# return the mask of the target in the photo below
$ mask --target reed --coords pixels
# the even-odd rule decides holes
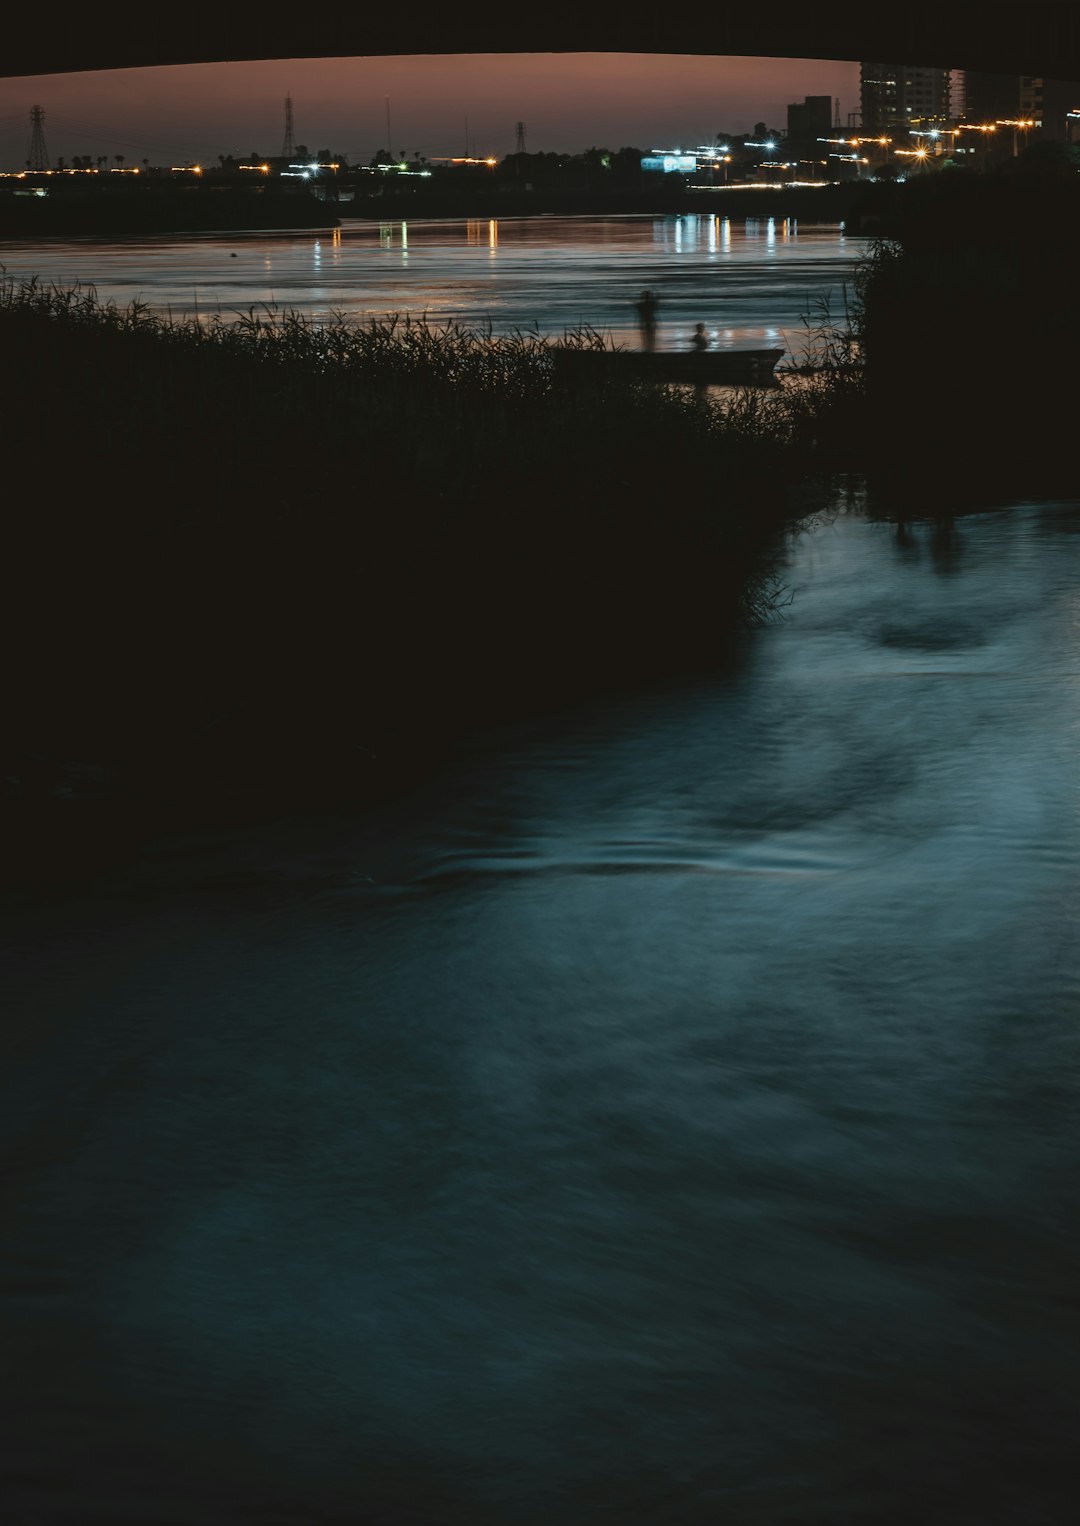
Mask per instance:
[[[35,483],[12,522],[9,550],[21,576],[7,611],[13,641],[33,657],[14,680],[15,740],[53,756],[112,756],[136,776],[213,780],[305,774],[299,755],[353,757],[356,746],[423,755],[466,725],[660,673],[719,662],[736,628],[767,616],[774,603],[779,547],[803,448],[778,399],[744,393],[717,404],[618,377],[568,389],[554,379],[549,342],[533,332],[498,335],[398,316],[357,325],[338,315],[316,324],[293,312],[254,308],[235,317],[176,320],[137,305],[122,309],[85,290],[7,281],[0,286],[0,332],[11,373],[20,377],[8,417],[8,463]],[[561,342],[595,348],[605,339],[582,329]]]
[[[966,499],[1036,479],[1035,465],[1069,475],[1072,403],[1054,341],[1019,324],[996,356],[981,326],[996,272],[1037,293],[1039,313],[1076,332],[1076,283],[1057,279],[1063,257],[1003,243],[982,271],[971,247],[953,236],[946,249],[923,229],[910,245],[882,239],[858,269],[839,314],[820,304],[806,316],[802,362],[776,391],[741,390],[708,400],[616,375],[566,387],[553,374],[550,343],[534,331],[502,335],[398,315],[363,323],[266,308],[186,320],[102,301],[94,290],[0,279],[0,336],[10,377],[4,448],[10,479],[30,484],[8,503],[6,649],[12,653],[3,772],[32,855],[39,838],[22,780],[55,780],[66,759],[91,760],[127,794],[181,801],[260,799],[278,808],[365,793],[426,769],[465,727],[663,675],[722,665],[741,627],[772,616],[781,602],[784,533],[809,504],[865,474],[870,491],[902,496],[904,512],[952,512]],[[959,406],[932,361],[945,334],[981,367]],[[1033,355],[1052,383],[1009,396]],[[600,348],[604,336],[582,328],[560,342]],[[381,784],[372,785],[371,755],[382,758]]]

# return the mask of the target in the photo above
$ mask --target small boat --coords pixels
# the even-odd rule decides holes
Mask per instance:
[[[766,387],[779,385],[774,374],[775,368],[785,351],[781,349],[690,351],[648,351],[617,349],[579,349],[553,345],[551,352],[557,377],[568,379],[583,379],[606,375],[631,377],[663,383],[684,383],[698,385],[745,385]]]

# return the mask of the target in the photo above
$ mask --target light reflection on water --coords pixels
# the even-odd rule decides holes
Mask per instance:
[[[638,344],[633,303],[646,286],[659,293],[659,347],[684,348],[697,321],[704,321],[718,347],[778,343],[800,354],[804,317],[815,298],[838,293],[863,244],[834,226],[800,225],[788,219],[729,220],[707,213],[677,217],[546,218],[356,222],[325,232],[167,237],[118,241],[75,240],[40,246],[5,243],[1,261],[14,279],[36,274],[51,282],[94,284],[102,296],[125,304],[136,299],[173,314],[235,317],[254,305],[292,309],[323,320],[336,311],[359,319],[405,313],[475,326],[489,323],[497,333],[520,327],[555,335],[584,324],[600,329],[620,343]]]
[[[24,1192],[7,1234],[18,1411],[2,1436],[23,1479],[16,1518],[61,1523],[114,1520],[442,1523],[852,1523],[1056,1523],[1071,1518],[1077,1409],[1080,1119],[1080,506],[1041,506],[900,528],[843,515],[794,539],[785,619],[751,636],[733,671],[482,739],[446,775],[370,819],[305,820],[163,843],[84,895],[16,917],[9,959],[29,1022],[14,1032],[24,1053],[2,1115],[17,1144],[14,1184]]]

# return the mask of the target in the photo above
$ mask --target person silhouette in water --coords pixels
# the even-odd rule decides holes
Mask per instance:
[[[651,290],[643,290],[635,306],[637,310],[642,346],[646,351],[655,349],[657,302],[655,296]]]
[[[691,352],[702,356],[709,348],[710,342],[704,322],[699,322],[696,326],[690,341]],[[700,402],[705,402],[707,395],[707,384],[703,375],[699,375],[695,381],[695,398]]]

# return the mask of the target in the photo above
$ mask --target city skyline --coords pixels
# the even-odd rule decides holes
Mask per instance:
[[[232,153],[277,154],[283,144],[285,95],[292,97],[295,140],[315,152],[324,147],[362,161],[384,147],[435,156],[473,150],[501,155],[514,151],[517,121],[525,121],[529,148],[573,153],[590,146],[654,148],[712,140],[719,131],[749,130],[757,120],[782,128],[789,104],[810,94],[837,97],[844,115],[858,106],[858,64],[839,61],[632,54],[509,54],[274,61],[167,67],[0,80],[0,162],[16,167],[27,160],[32,105],[43,107],[49,155],[122,154],[129,160],[186,161]],[[387,144],[387,106],[394,143]]]

